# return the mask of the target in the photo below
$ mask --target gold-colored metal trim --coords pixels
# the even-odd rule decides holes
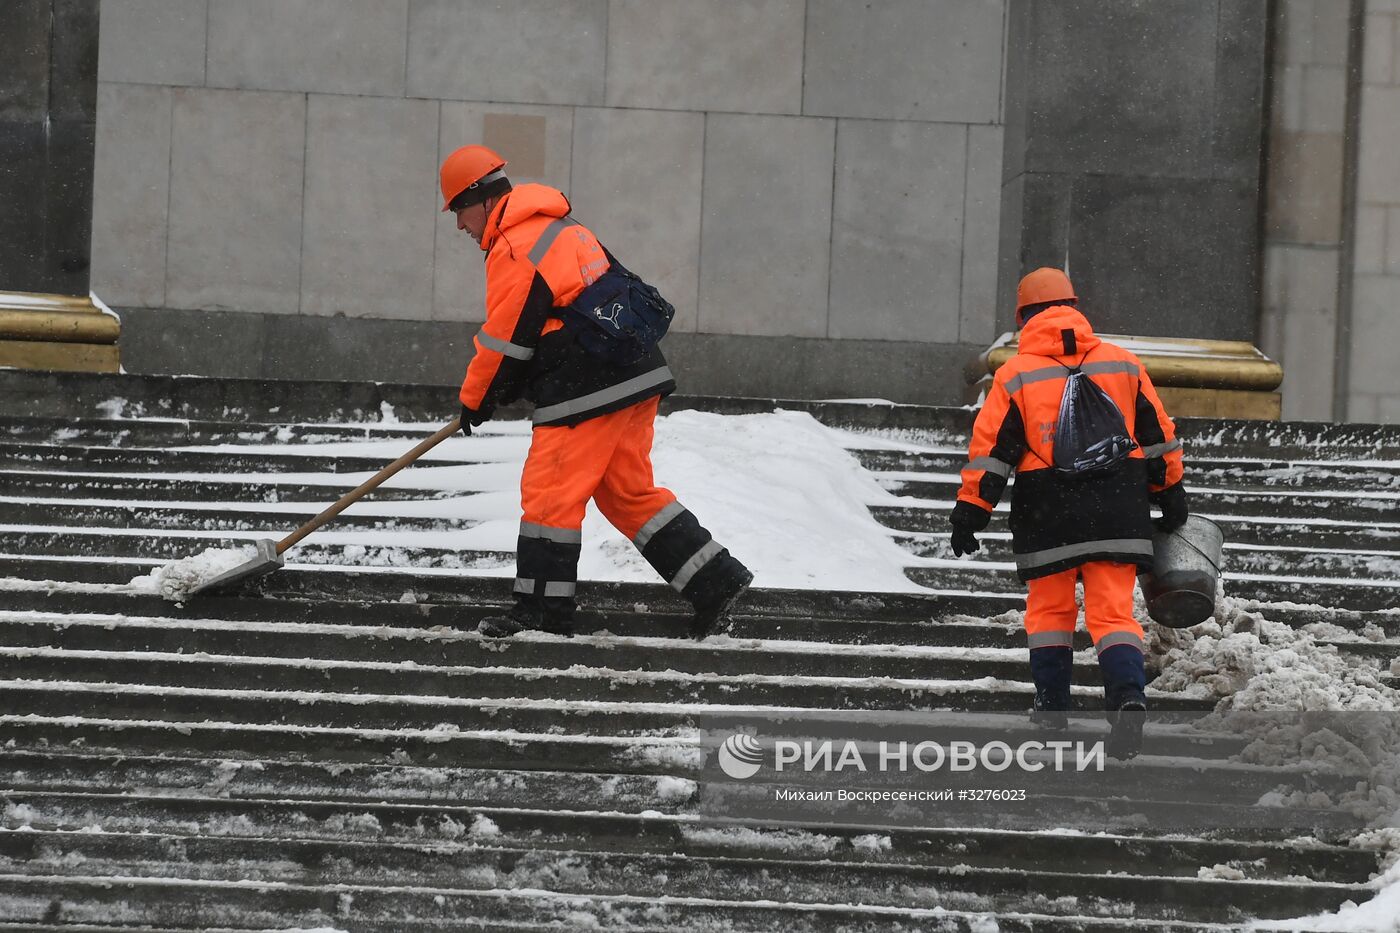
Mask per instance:
[[[118,319],[103,313],[60,311],[41,311],[0,309],[0,339],[23,341],[40,341],[85,344],[115,344],[120,337],[121,327]]]
[[[48,371],[115,373],[120,371],[120,349],[116,344],[104,345],[52,342],[0,340],[0,368]]]
[[[1149,350],[1137,353],[1154,384],[1167,387],[1263,391],[1276,390],[1283,380],[1283,367],[1269,358],[1248,342],[1156,337],[1144,338],[1107,334],[1099,335],[1109,342],[1129,344],[1141,342],[1181,347],[1181,353],[1154,353]],[[1013,341],[987,350],[968,366],[968,382],[975,382],[988,373],[993,373],[1017,353],[1017,343]]]

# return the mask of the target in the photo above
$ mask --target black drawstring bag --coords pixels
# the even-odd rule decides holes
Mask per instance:
[[[621,265],[604,246],[611,267],[596,281],[585,288],[567,308],[562,320],[581,346],[592,356],[613,364],[630,365],[641,361],[665,334],[676,310],[656,289]]]
[[[1115,473],[1138,445],[1129,434],[1122,412],[1107,393],[1077,367],[1069,372],[1061,402],[1053,449],[1054,465],[1059,473],[1076,478],[1086,478]]]

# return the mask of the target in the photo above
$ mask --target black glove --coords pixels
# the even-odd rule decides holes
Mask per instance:
[[[1189,515],[1184,482],[1178,481],[1175,485],[1152,495],[1150,500],[1162,511],[1162,516],[1153,522],[1158,532],[1169,533],[1184,525]]]
[[[475,410],[463,405],[460,420],[460,429],[464,436],[471,436],[473,426],[482,423],[485,419],[480,413]]]
[[[969,502],[959,501],[950,514],[950,522],[953,527],[951,542],[954,555],[959,557],[973,553],[981,548],[974,534],[987,528],[991,516],[989,512]]]

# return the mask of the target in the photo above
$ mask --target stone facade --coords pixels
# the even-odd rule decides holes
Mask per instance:
[[[1400,157],[1396,157],[1400,147],[1400,0],[1366,0],[1359,107],[1360,115],[1355,198],[1354,269],[1350,314],[1342,333],[1343,345],[1348,348],[1345,418],[1354,421],[1400,423],[1400,368],[1395,361],[1395,348],[1400,346]]]
[[[85,296],[89,287],[97,84],[96,79],[99,14],[98,0],[11,0],[0,5],[0,289]]]
[[[964,363],[1010,324],[1013,283],[1031,266],[1066,263],[1103,330],[1254,340],[1284,363],[1287,418],[1400,421],[1400,373],[1386,358],[1400,331],[1400,46],[1400,0],[1165,0],[1117,5],[1093,0],[369,0],[103,0],[92,279],[101,296],[127,312],[126,361],[132,370],[456,382],[482,311],[482,267],[475,247],[438,208],[435,164],[460,143],[480,140],[505,152],[515,180],[560,186],[607,245],[662,288],[679,310],[667,347],[688,391],[957,403]]]
[[[1346,124],[1351,4],[1345,0],[1289,0],[1276,5],[1271,37],[1273,46],[1264,231],[1264,282],[1261,313],[1260,348],[1284,365],[1283,408],[1286,419],[1331,420],[1334,414],[1338,315],[1344,262],[1343,211],[1346,195]]]
[[[1275,5],[1271,107],[1266,183],[1267,201],[1264,230],[1265,269],[1260,346],[1284,364],[1284,415],[1294,419],[1400,423],[1400,370],[1393,365],[1391,348],[1400,344],[1400,167],[1395,154],[1400,138],[1400,0],[1290,0]]]
[[[830,0],[321,0],[103,0],[94,287],[111,304],[128,310],[128,368],[190,371],[173,353],[186,340],[147,332],[154,327],[190,328],[196,312],[248,314],[232,352],[200,360],[210,373],[275,376],[325,365],[310,354],[334,354],[346,377],[390,378],[373,350],[398,321],[406,343],[455,344],[455,358],[428,353],[421,379],[456,381],[483,305],[480,253],[438,208],[436,164],[453,147],[476,140],[503,150],[515,181],[557,185],[611,249],[662,288],[679,310],[668,345],[701,379],[688,390],[722,392],[736,375],[709,366],[717,357],[758,361],[759,378],[739,380],[760,394],[804,395],[830,388],[819,369],[847,374],[842,394],[933,401],[956,397],[945,375],[994,336],[1005,0],[882,0],[872,5]],[[845,346],[860,361],[883,342],[905,369],[831,364]],[[764,367],[775,346],[795,360]]]

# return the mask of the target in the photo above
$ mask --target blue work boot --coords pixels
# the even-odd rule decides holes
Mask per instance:
[[[1030,719],[1034,723],[1049,730],[1060,731],[1068,728],[1068,712],[1071,708],[1071,686],[1073,659],[1073,649],[1065,645],[1030,649],[1030,666],[1036,690]]]
[[[1130,760],[1141,752],[1147,706],[1145,692],[1146,677],[1143,653],[1136,645],[1120,644],[1104,649],[1098,657],[1104,681],[1105,705],[1111,729],[1106,750],[1110,756],[1120,760]]]

